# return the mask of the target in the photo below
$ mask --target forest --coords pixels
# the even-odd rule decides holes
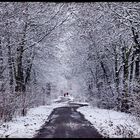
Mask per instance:
[[[71,2],[67,3],[43,2],[0,2],[0,120],[5,122],[10,121],[16,116],[26,116],[27,110],[30,108],[42,105],[49,105],[51,101],[61,95],[62,92],[68,92],[78,101],[85,101],[96,107],[104,109],[111,109],[131,114],[139,118],[140,116],[140,31],[140,2],[86,2],[82,3]]]

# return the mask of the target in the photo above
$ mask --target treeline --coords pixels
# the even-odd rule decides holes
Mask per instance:
[[[59,75],[65,77],[69,74],[69,81],[75,78],[80,86],[73,86],[78,88],[84,93],[74,93],[75,97],[86,96],[81,98],[85,98],[92,104],[102,108],[112,108],[124,112],[132,113],[139,116],[140,88],[140,34],[139,36],[140,24],[139,20],[140,18],[140,2],[104,2],[100,3],[96,2],[90,3],[48,3],[38,2],[34,3],[30,2],[1,2],[0,5],[0,58],[0,120],[9,121],[16,115],[26,115],[27,109],[31,107],[48,104],[51,92],[53,86],[59,88],[50,81],[57,81],[56,75]],[[58,68],[62,63],[63,66],[68,68],[69,70]],[[68,49],[64,49],[65,45]],[[65,54],[65,56],[60,55]]]
[[[28,108],[40,105],[45,104],[50,100],[49,98],[52,84],[49,79],[46,83],[42,83],[39,79],[46,79],[42,76],[43,70],[42,72],[43,67],[41,61],[44,61],[49,64],[49,61],[54,59],[55,61],[56,58],[54,54],[55,47],[53,47],[53,42],[56,42],[55,38],[57,39],[56,29],[61,26],[68,20],[68,15],[66,15],[67,10],[67,5],[54,3],[46,3],[38,2],[34,3],[30,2],[1,2],[0,5],[0,51],[0,120],[8,121],[12,119],[13,116],[18,115],[26,115]]]
[[[80,62],[77,66],[76,66],[78,70],[74,73],[79,75],[79,78],[84,78],[86,86],[86,96],[88,96],[88,100],[93,104],[103,108],[112,108],[124,112],[134,113],[134,114],[139,116],[140,86],[140,37],[139,33],[140,27],[140,20],[139,22],[140,15],[139,11],[140,7],[140,3],[136,2],[121,2],[117,3],[113,2],[104,2],[100,3],[96,2],[97,3],[83,3],[77,4],[75,18],[76,19],[73,25],[75,27],[75,31],[77,31],[78,36],[75,36],[75,43],[80,41],[83,47],[76,46],[75,53],[73,56],[77,54],[77,58],[73,58]]]

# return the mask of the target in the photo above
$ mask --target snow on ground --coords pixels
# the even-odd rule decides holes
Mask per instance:
[[[88,107],[89,103],[85,102],[72,101],[70,101],[70,103],[77,104],[81,105],[79,104],[83,105],[87,105]]]
[[[124,113],[111,110],[104,109],[100,109],[95,107],[91,107],[88,103],[75,102],[73,101],[73,97],[70,96],[66,97],[61,96],[54,100],[52,104],[50,105],[45,106],[41,106],[29,109],[26,116],[22,117],[23,116],[18,116],[11,121],[9,122],[3,123],[0,127],[0,138],[6,138],[4,137],[13,138],[32,138],[46,121],[47,121],[49,115],[50,115],[54,108],[60,107],[68,105],[68,103],[75,103],[89,105],[87,106],[81,107],[76,110],[78,111],[85,115],[85,118],[90,121],[93,125],[104,137],[115,138],[132,138],[130,137],[136,138],[140,137],[140,125],[134,116]]]
[[[136,138],[140,137],[140,122],[139,124],[135,117],[129,114],[124,113],[111,110],[104,109],[100,109],[95,107],[87,106],[83,106],[85,107],[78,108],[77,111],[82,112],[80,113],[84,114],[85,118],[90,121],[93,125],[98,131],[100,133],[105,137],[114,138]]]
[[[74,101],[74,98],[72,96],[68,95],[67,96],[63,97],[65,96],[60,96],[56,99],[52,101],[55,103],[64,102],[70,101]]]
[[[45,122],[52,111],[53,109],[59,107],[64,106],[68,103],[66,102],[62,103],[53,103],[52,105],[42,106],[37,107],[29,109],[26,116],[22,117],[21,115],[20,117],[18,116],[11,121],[9,122],[4,123],[1,125],[0,126],[0,138],[6,138],[4,137],[13,138],[32,138],[37,132]]]

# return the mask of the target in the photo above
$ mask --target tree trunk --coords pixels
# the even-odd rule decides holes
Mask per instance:
[[[122,52],[123,66],[123,90],[121,102],[121,111],[123,112],[127,112],[128,108],[129,110],[128,103],[128,77],[129,73],[128,68],[128,57],[129,57],[126,52],[126,48],[124,47],[122,48]]]
[[[21,113],[24,117],[26,114],[26,106],[27,108],[26,101],[26,89],[25,78],[23,66],[24,66],[23,63],[23,54],[25,46],[26,41],[24,40],[26,40],[26,36],[28,24],[27,22],[28,20],[28,4],[26,3],[22,5],[25,7],[24,16],[25,14],[24,20],[25,26],[24,24],[23,30],[21,36],[21,40],[18,40],[21,42],[17,48],[17,54],[16,63],[17,67],[16,74],[16,86],[15,90],[17,94],[17,95],[21,95],[22,103],[22,108]]]
[[[133,76],[134,66],[134,61],[133,63],[134,59],[134,53],[133,53],[131,61],[132,63],[130,69],[130,82],[129,80],[130,84],[129,88],[130,86],[130,92],[132,88],[131,89]]]
[[[27,62],[27,68],[25,74],[25,88],[26,86],[30,80],[31,73],[33,61],[34,59],[34,54],[30,53],[31,57],[32,55],[31,59],[28,59]]]
[[[133,38],[135,44],[134,48],[135,50],[134,51],[135,57],[138,57],[135,62],[135,78],[139,83],[139,77],[140,73],[139,75],[140,70],[139,70],[140,56],[140,45],[138,41],[138,39],[139,37],[137,32],[136,32],[134,27],[132,27],[131,30],[132,30]]]
[[[115,46],[114,51],[114,53],[115,57],[114,55],[115,63],[115,80],[116,90],[118,94],[119,92],[119,77],[118,64],[118,56],[117,51]]]
[[[121,97],[119,91],[119,82],[120,84],[119,75],[118,62],[118,55],[116,51],[116,47],[114,52],[115,54],[115,58],[114,56],[115,60],[115,81],[116,91],[118,95],[117,96],[117,110],[121,110],[120,106],[121,102]]]
[[[2,82],[3,76],[4,67],[3,64],[3,57],[2,46],[1,39],[0,42],[0,79]]]
[[[10,42],[10,38],[8,38],[7,43],[8,43],[7,48],[8,46],[8,62],[9,70],[9,74],[10,82],[9,80],[10,90],[12,94],[14,91],[13,83],[14,81],[13,77],[14,79],[13,72],[12,61],[13,57],[12,59],[11,49]]]
[[[16,58],[17,62],[16,60],[17,65],[17,69],[16,80],[16,86],[15,91],[16,91],[18,95],[22,94],[22,92],[25,92],[24,80],[23,69],[22,61],[23,55],[23,50],[24,46],[23,41],[22,43],[17,49],[17,60]]]
[[[139,61],[140,63],[139,55],[137,59],[135,62],[135,78],[139,83]]]
[[[26,22],[24,27],[23,34],[21,41],[21,42],[17,48],[17,54],[16,63],[17,65],[16,76],[15,80],[16,78],[16,86],[15,91],[16,91],[18,95],[20,95],[25,92],[25,85],[24,80],[23,65],[22,63],[23,59],[23,55],[25,44],[25,40],[27,27],[27,23]]]

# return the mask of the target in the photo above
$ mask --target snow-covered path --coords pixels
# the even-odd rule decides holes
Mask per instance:
[[[79,104],[74,104],[74,103],[64,107],[55,108],[49,117],[49,121],[45,123],[41,129],[40,129],[38,133],[35,137],[36,138],[100,138],[103,136],[97,132],[97,131],[89,121],[84,118],[84,115],[77,111],[76,109],[82,106],[86,106],[85,105]]]

